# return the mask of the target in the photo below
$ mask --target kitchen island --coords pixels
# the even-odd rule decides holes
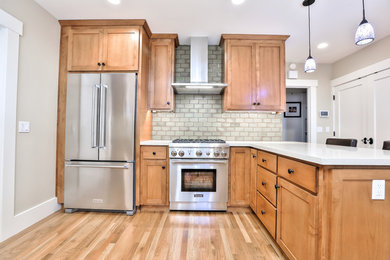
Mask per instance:
[[[229,182],[229,206],[250,206],[283,251],[291,259],[387,259],[390,254],[390,151],[346,147],[318,144],[287,142],[245,142],[227,141],[230,147],[229,181],[234,177],[234,182]],[[169,141],[148,141],[140,144],[144,146],[161,146],[168,145]],[[374,193],[377,199],[373,199],[373,186],[380,189]]]

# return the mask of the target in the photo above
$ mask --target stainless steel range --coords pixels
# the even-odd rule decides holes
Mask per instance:
[[[217,139],[177,139],[169,144],[170,168],[170,210],[177,210],[215,211],[226,211],[228,198],[228,168],[229,146],[225,141]]]

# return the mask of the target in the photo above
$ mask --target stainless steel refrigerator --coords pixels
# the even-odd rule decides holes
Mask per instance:
[[[65,158],[64,206],[67,213],[78,209],[124,211],[131,216],[135,211],[134,197],[135,145],[136,100],[137,76],[133,73],[111,73],[93,74],[87,73],[79,74],[69,73],[67,83]]]

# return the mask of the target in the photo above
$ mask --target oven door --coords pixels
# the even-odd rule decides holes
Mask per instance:
[[[228,198],[228,160],[172,159],[170,161],[170,209],[175,210],[226,210]]]

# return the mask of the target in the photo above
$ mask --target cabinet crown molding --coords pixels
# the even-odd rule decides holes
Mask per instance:
[[[281,40],[283,41],[287,40],[290,36],[291,35],[276,35],[256,34],[222,34],[220,40],[219,46],[223,46],[225,40]]]

